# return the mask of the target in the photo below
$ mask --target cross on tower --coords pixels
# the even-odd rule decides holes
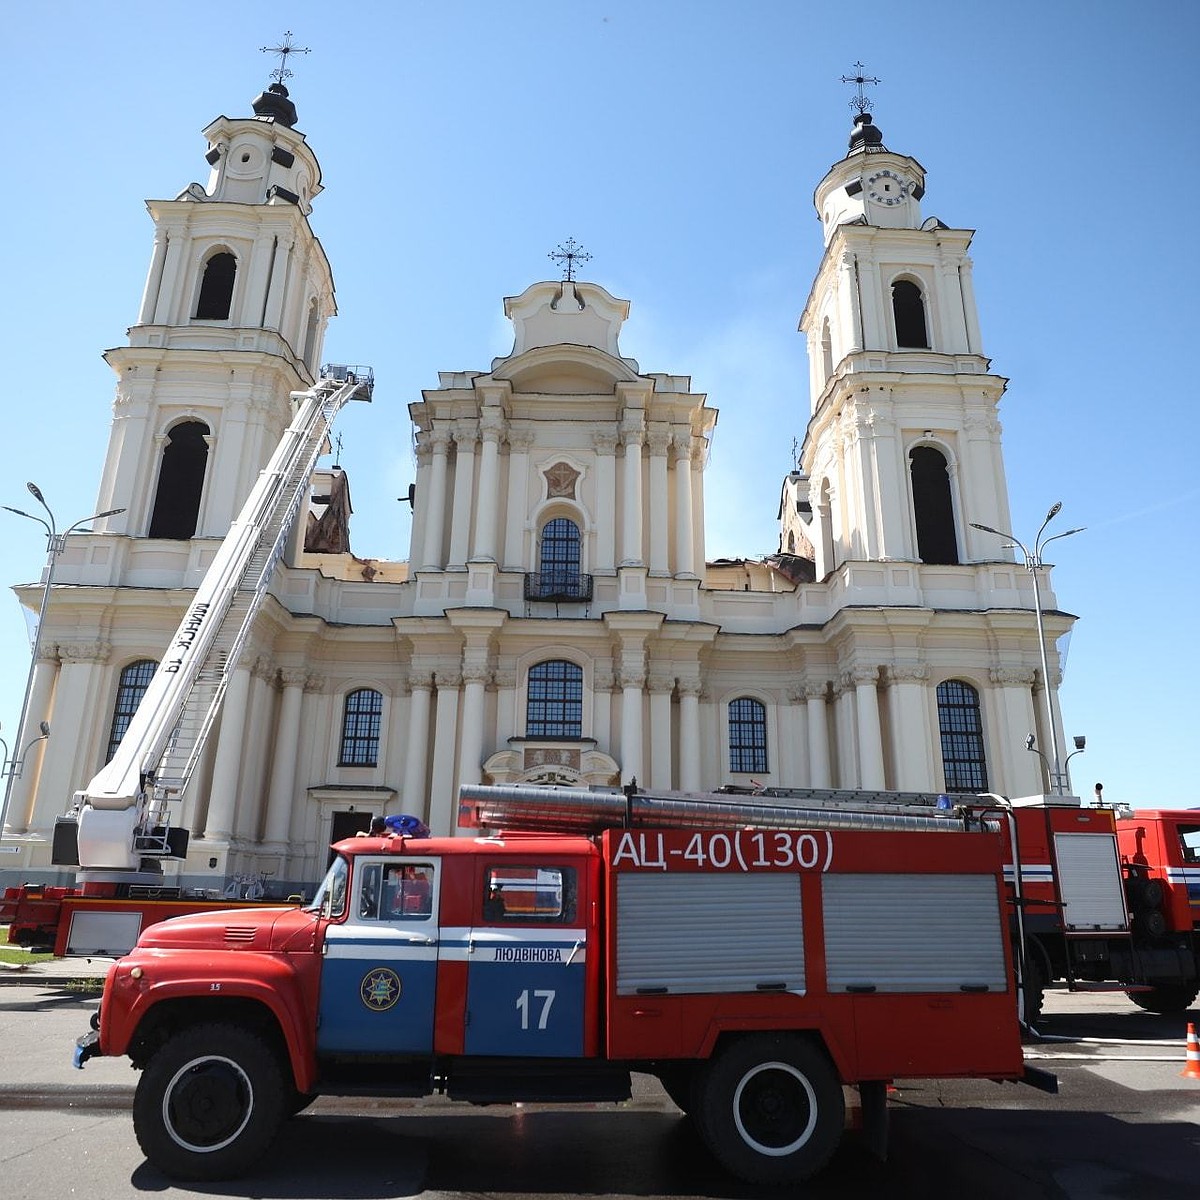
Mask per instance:
[[[334,456],[335,460],[334,465],[336,468],[340,463],[340,459],[343,442],[342,435],[340,432],[335,436],[334,443]]]
[[[849,105],[857,110],[860,114],[864,114],[873,108],[873,103],[865,94],[863,85],[873,85],[882,82],[879,78],[864,75],[865,66],[860,60],[852,64],[856,71],[854,76],[844,75],[840,77],[842,83],[852,83],[856,85],[856,95],[849,101]]]
[[[274,47],[260,47],[260,52],[277,54],[281,56],[280,64],[271,74],[271,78],[282,85],[287,78],[292,77],[292,72],[286,68],[287,59],[289,54],[301,53],[306,54],[310,52],[310,48],[302,48],[292,45],[290,40],[293,35],[291,31],[286,31],[283,37],[281,45]]]
[[[572,239],[568,238],[565,244],[560,244],[555,251],[549,253],[548,257],[557,262],[563,271],[563,281],[573,281],[575,264],[589,261],[593,257]]]

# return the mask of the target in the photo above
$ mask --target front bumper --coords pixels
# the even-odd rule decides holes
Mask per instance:
[[[100,1035],[98,1031],[92,1030],[77,1039],[73,1055],[73,1066],[78,1069],[83,1069],[84,1065],[88,1059],[102,1054],[100,1043]]]

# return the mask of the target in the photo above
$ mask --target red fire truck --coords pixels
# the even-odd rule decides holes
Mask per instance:
[[[867,1138],[880,1149],[886,1141],[886,1082],[901,1077],[974,1077],[1054,1085],[1023,1063],[1008,926],[1004,839],[994,824],[963,811],[828,812],[731,796],[658,798],[568,789],[472,787],[462,789],[460,823],[481,837],[353,839],[335,845],[336,857],[311,906],[301,909],[192,915],[152,926],[109,972],[95,1029],[78,1042],[76,1066],[94,1055],[128,1055],[141,1074],[134,1104],[135,1133],[148,1159],[173,1178],[214,1179],[240,1174],[259,1160],[282,1120],[320,1093],[439,1094],[475,1103],[618,1101],[629,1097],[631,1071],[655,1074],[725,1168],[745,1180],[775,1184],[806,1178],[828,1161],[844,1130],[846,1086],[859,1089]]]
[[[1118,811],[1116,827],[1132,918],[1133,943],[1141,961],[1146,964],[1155,983],[1150,988],[1129,993],[1131,999],[1150,1012],[1177,1013],[1191,1007],[1200,991],[1200,810],[1194,809]]]

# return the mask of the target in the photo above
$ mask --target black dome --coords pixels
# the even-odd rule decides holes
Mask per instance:
[[[257,117],[265,119],[270,118],[289,128],[294,127],[297,121],[297,113],[295,105],[290,101],[287,88],[281,82],[274,82],[252,102],[253,111]]]
[[[869,112],[861,112],[855,118],[854,125],[849,142],[849,152],[884,150],[882,133],[874,123]]]

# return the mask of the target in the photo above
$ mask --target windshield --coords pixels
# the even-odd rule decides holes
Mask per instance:
[[[339,855],[331,865],[326,875],[319,886],[312,902],[305,911],[321,912],[324,905],[328,904],[330,917],[340,917],[345,909],[349,868],[347,860]]]

